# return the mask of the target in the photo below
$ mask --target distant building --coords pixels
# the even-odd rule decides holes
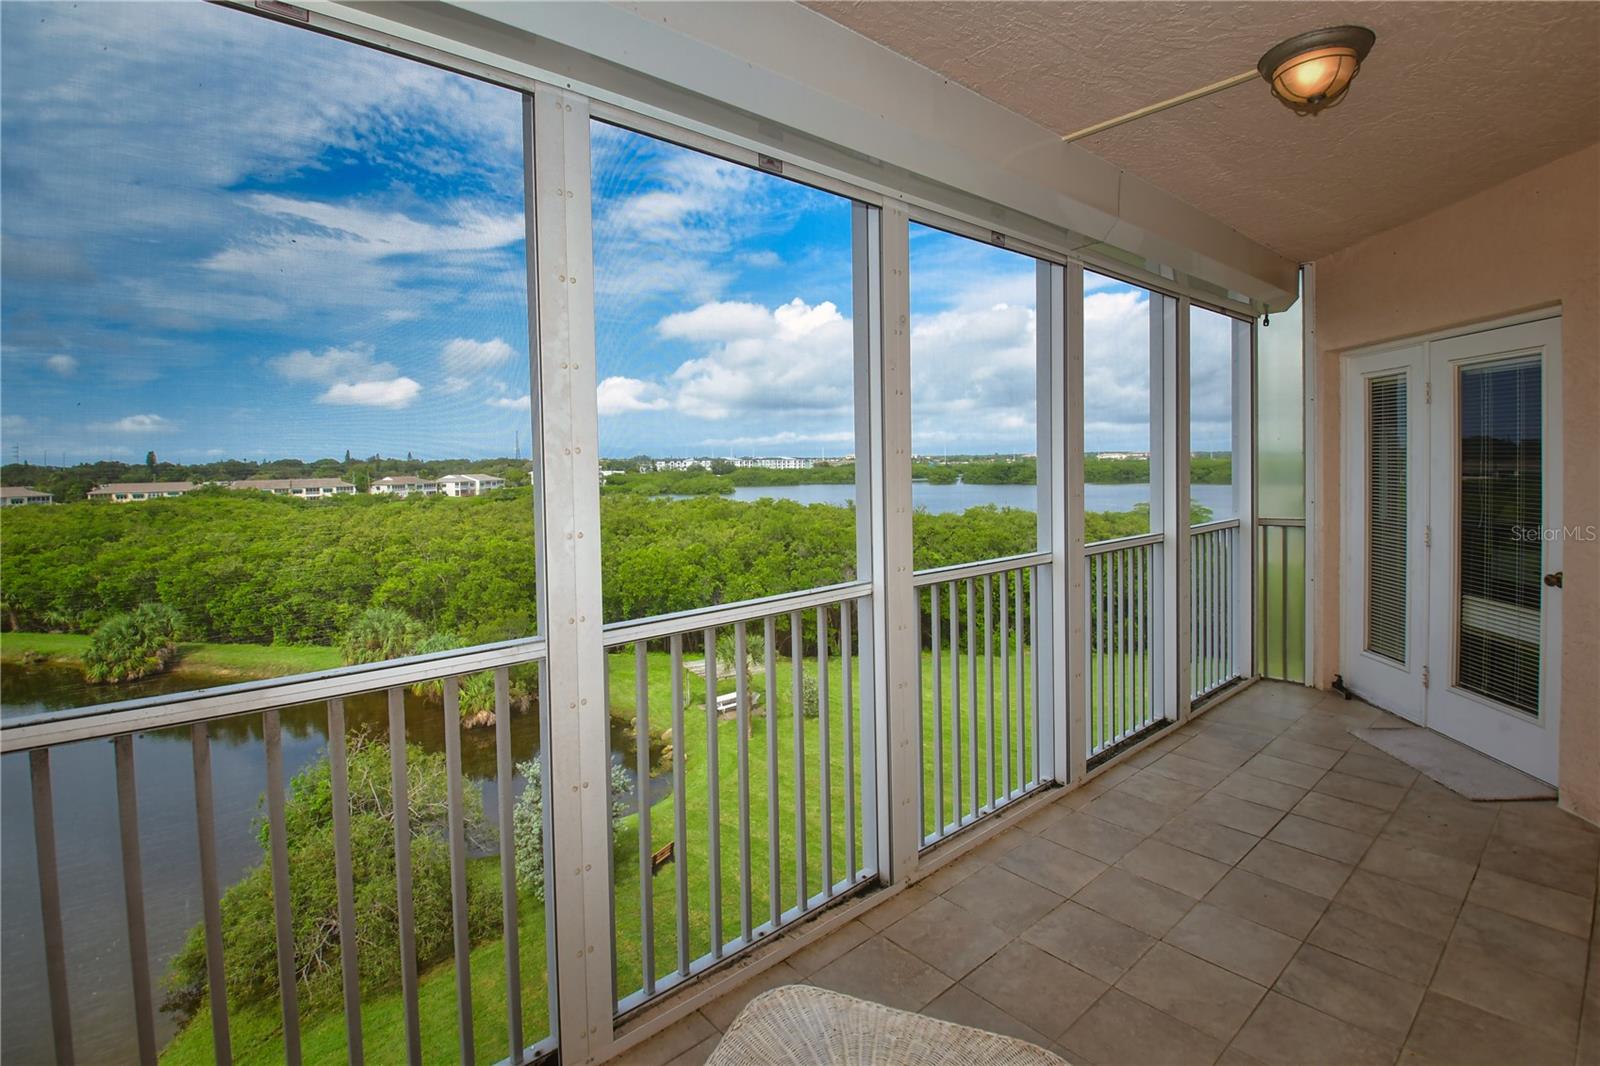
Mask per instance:
[[[1148,460],[1149,456],[1149,452],[1099,452],[1095,454],[1097,458],[1105,460]]]
[[[389,476],[373,481],[370,485],[369,493],[375,495],[391,495],[403,498],[413,494],[428,496],[439,494],[440,490],[439,482],[409,475]]]
[[[120,503],[134,502],[160,498],[179,497],[195,490],[198,486],[194,483],[186,481],[176,482],[142,483],[112,483],[96,487],[87,494],[89,499],[109,500]]]
[[[489,492],[506,487],[507,481],[502,478],[486,475],[450,474],[438,478],[438,490],[444,494],[453,497],[466,497],[479,496]]]
[[[709,469],[713,460],[707,459],[689,458],[659,459],[655,465],[656,471],[686,471],[697,468]]]
[[[355,494],[356,490],[353,484],[337,478],[298,478],[294,479],[252,479],[232,482],[228,487],[237,490],[252,490],[299,498],[313,499]]]
[[[811,469],[815,464],[813,458],[777,457],[754,457],[733,459],[733,466],[740,468],[755,468],[779,470],[798,470]]]
[[[0,487],[0,506],[45,505],[54,503],[53,495],[29,487]]]

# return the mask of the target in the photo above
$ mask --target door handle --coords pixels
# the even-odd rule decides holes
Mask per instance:
[[[1555,588],[1563,588],[1564,576],[1561,570],[1556,572],[1544,575],[1543,580],[1544,584],[1548,587]]]

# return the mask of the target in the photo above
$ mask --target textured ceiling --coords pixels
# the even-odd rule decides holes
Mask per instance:
[[[1132,3],[888,2],[810,2],[826,16],[1059,133],[1067,133],[1253,68],[1261,53],[1284,37],[1322,26],[1356,22],[1375,30],[1378,42],[1344,102],[1316,117],[1298,117],[1271,97],[1264,82],[1250,83],[1081,141],[1082,146],[1204,211],[1287,257],[1309,261],[1600,140],[1600,3],[1344,3]]]

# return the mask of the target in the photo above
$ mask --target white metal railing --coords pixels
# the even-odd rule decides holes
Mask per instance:
[[[203,935],[212,1056],[220,1063],[232,1059],[230,986],[224,939],[225,882],[219,860],[256,836],[253,824],[236,822],[227,840],[219,832],[212,741],[225,724],[259,725],[265,806],[278,989],[285,1057],[290,1064],[302,1061],[301,987],[308,968],[295,937],[288,836],[282,713],[293,709],[297,716],[321,704],[326,732],[338,921],[321,933],[337,943],[348,1060],[419,1063],[439,1058],[441,1048],[423,1049],[418,992],[418,949],[412,882],[413,833],[433,831],[412,825],[408,791],[407,688],[429,682],[439,684],[447,797],[443,831],[448,858],[459,1055],[463,1062],[476,1062],[468,902],[466,810],[462,765],[461,682],[492,670],[495,810],[490,820],[498,841],[499,890],[504,954],[506,1063],[526,1063],[556,1048],[554,985],[546,956],[531,963],[544,969],[550,1005],[543,1037],[531,1044],[524,1042],[522,955],[514,825],[516,778],[512,750],[512,669],[533,670],[529,700],[537,705],[540,737],[549,737],[544,682],[545,643],[532,638],[472,650],[331,671],[287,682],[264,681],[20,719],[0,729],[0,751],[28,758],[42,933],[52,1041],[57,1063],[74,1062],[72,987],[87,976],[74,973],[67,952],[58,856],[52,754],[64,745],[111,741],[114,758],[122,885],[138,1060],[157,1062],[157,1029],[136,781],[135,738],[159,730],[188,742],[192,770],[200,913]],[[361,962],[359,958],[347,738],[360,730],[346,719],[346,700],[381,696],[387,701],[387,724],[368,731],[389,750],[388,808],[396,883],[393,918],[398,924],[399,973],[379,975],[379,987],[399,981],[405,1026],[379,1047],[363,1044]],[[542,773],[545,856],[548,860],[549,773]],[[550,909],[541,936],[548,944]],[[543,743],[537,759],[548,766]]]
[[[633,720],[635,789],[615,832],[612,913],[613,989],[617,1012],[626,1014],[876,876],[876,732],[870,677],[865,675],[871,585],[859,583],[606,627],[608,705]],[[670,750],[670,789],[659,801],[652,796],[653,744],[662,739]],[[658,822],[656,806],[668,806]]]
[[[1240,522],[1235,518],[1191,526],[1189,546],[1190,574],[1189,620],[1190,632],[1190,700],[1201,699],[1240,677],[1240,663],[1238,621],[1242,607],[1239,602]]]
[[[1160,569],[1164,535],[1150,534],[1098,542],[1084,547],[1088,599],[1085,650],[1087,757],[1092,760],[1161,721],[1157,657],[1162,646],[1158,606],[1161,595]]]
[[[1257,600],[1255,614],[1257,672],[1264,677],[1305,682],[1305,633],[1304,600],[1307,528],[1303,519],[1259,518],[1257,522],[1256,589]]]
[[[1045,769],[1049,755],[1041,744],[1041,708],[1038,666],[1039,628],[1036,595],[1049,570],[1051,554],[1043,553],[918,572],[913,581],[918,591],[918,649],[926,649],[919,675],[919,708],[921,841],[925,848],[1029,793],[1048,777]]]

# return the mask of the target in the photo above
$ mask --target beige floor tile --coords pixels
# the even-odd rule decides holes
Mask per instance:
[[[1104,1066],[1190,1066],[1209,1066],[1223,1050],[1222,1042],[1116,989],[1110,989],[1061,1036],[1061,1043],[1069,1054],[1080,1054],[1081,1058],[1068,1061],[1085,1061]]]
[[[1041,837],[1032,837],[1006,855],[1000,862],[1000,866],[1064,897],[1068,897],[1097,876],[1107,866],[1103,862]]]
[[[1116,988],[1173,1017],[1222,1041],[1228,1041],[1244,1023],[1266,990],[1261,986],[1167,944],[1157,943],[1118,981]]]
[[[1469,902],[1538,923],[1567,934],[1585,938],[1589,937],[1592,921],[1592,906],[1582,897],[1487,869],[1479,868],[1468,894]]]
[[[1113,863],[1144,839],[1141,834],[1081,812],[1072,812],[1039,834],[1045,838],[1105,863]]]
[[[1423,984],[1405,981],[1309,944],[1302,946],[1275,985],[1274,990],[1320,1011],[1374,1033],[1398,1046],[1405,1037],[1425,991]]]
[[[1591,899],[1595,893],[1595,861],[1587,856],[1563,849],[1543,846],[1537,841],[1506,839],[1497,833],[1488,843],[1481,859],[1482,867]]]
[[[1167,775],[1144,771],[1121,784],[1118,790],[1167,808],[1170,813],[1176,813],[1202,797],[1209,787],[1189,783]]]
[[[1167,887],[1145,880],[1117,867],[1111,867],[1073,897],[1075,901],[1099,913],[1154,937],[1161,937],[1195,905],[1193,898]]]
[[[1394,811],[1405,796],[1405,788],[1343,773],[1336,769],[1329,772],[1318,782],[1313,791],[1319,792],[1388,811]]]
[[[1338,772],[1393,786],[1408,788],[1417,778],[1417,772],[1402,762],[1381,754],[1368,747],[1366,754],[1355,748],[1345,754],[1334,767]]]
[[[1329,907],[1308,938],[1306,942],[1412,983],[1425,984],[1430,980],[1436,963],[1443,950],[1444,942],[1372,915],[1335,903]]]
[[[1097,798],[1082,810],[1088,814],[1140,833],[1146,835],[1154,832],[1170,818],[1174,812],[1163,806],[1121,790],[1115,789]]]
[[[1489,952],[1465,940],[1455,939],[1445,948],[1430,989],[1512,1021],[1546,1033],[1574,1046],[1577,1042],[1583,995],[1581,988],[1542,974],[1531,972],[1509,963],[1502,955]]]
[[[1241,768],[1245,773],[1305,790],[1311,788],[1324,774],[1327,768],[1312,766],[1267,754],[1264,748],[1263,753],[1259,754]]]
[[[1207,895],[1205,902],[1298,939],[1306,937],[1315,926],[1329,903],[1326,899],[1246,870],[1234,868]]]
[[[1217,767],[1230,772],[1240,766],[1250,758],[1258,748],[1233,744],[1221,738],[1202,734],[1192,738],[1174,751],[1175,755]]]
[[[719,1030],[725,1031],[745,1005],[757,995],[771,989],[802,982],[803,976],[786,962],[781,962],[749,978],[732,991],[703,1008],[700,1013]]]
[[[887,928],[883,935],[950,977],[959,979],[988,958],[1010,941],[1011,935],[942,897],[935,898]]]
[[[1183,817],[1204,819],[1260,837],[1265,835],[1285,813],[1282,809],[1246,800],[1215,789],[1185,811]]]
[[[1106,983],[1076,968],[1035,946],[1018,941],[1007,946],[962,981],[965,987],[1047,1037],[1054,1038],[1074,1022],[1108,987]]]
[[[1353,869],[1351,865],[1342,863],[1270,840],[1262,840],[1237,866],[1322,897],[1332,899]]]
[[[1449,897],[1359,868],[1350,877],[1335,898],[1339,903],[1393,922],[1441,940],[1449,936],[1459,910],[1459,902]]]
[[[1494,813],[1480,809],[1468,813],[1454,807],[1449,808],[1433,805],[1408,807],[1404,802],[1381,832],[1382,837],[1407,845],[1476,864],[1488,841]]]
[[[807,977],[835,960],[872,936],[873,931],[857,919],[848,923],[819,940],[814,941],[789,956],[786,962],[800,976]]]
[[[1357,1066],[1393,1063],[1398,1047],[1396,1043],[1314,1009],[1273,991],[1268,994],[1235,1039],[1233,1046],[1267,1064],[1293,1064],[1297,1066]]]
[[[1523,969],[1542,974],[1581,988],[1588,968],[1588,945],[1587,941],[1505,913],[1468,903],[1463,906],[1451,940],[1466,942]]]
[[[1074,902],[1067,902],[1022,933],[1023,940],[1108,983],[1115,982],[1154,942],[1153,938],[1138,930]]]
[[[672,1059],[666,1066],[703,1066],[720,1041],[720,1035],[705,1040]]]
[[[1140,877],[1183,893],[1195,899],[1201,899],[1228,870],[1228,865],[1153,838],[1146,840],[1123,857],[1116,865]]]
[[[1447,996],[1430,991],[1425,997],[1406,1043],[1403,1061],[1436,1066],[1504,1066],[1514,1063],[1524,1066],[1553,1066],[1572,1062],[1573,1048],[1548,1034],[1522,1026]]]
[[[1470,863],[1406,846],[1380,836],[1361,860],[1361,868],[1459,900],[1465,897],[1474,875],[1474,866]]]
[[[1156,839],[1223,863],[1231,865],[1243,857],[1257,842],[1259,837],[1186,812],[1172,819],[1155,834]]]
[[[1253,760],[1217,785],[1214,791],[1240,799],[1286,812],[1296,805],[1306,792],[1305,788],[1257,776],[1250,770]]]
[[[859,921],[873,932],[879,932],[935,897],[936,893],[928,889],[923,882],[910,886],[862,914]]]
[[[881,935],[867,940],[811,976],[810,983],[849,995],[903,1010],[918,1011],[954,983],[952,979]]]
[[[696,1011],[658,1033],[646,1039],[642,1043],[610,1061],[615,1066],[664,1066],[703,1043],[718,1037],[719,1032],[700,1012]]]
[[[1296,939],[1209,904],[1200,903],[1164,936],[1166,942],[1263,986],[1270,987],[1293,956],[1300,943]]]
[[[1306,795],[1293,809],[1292,813],[1375,837],[1388,820],[1389,814],[1384,811],[1314,790]]]
[[[1291,813],[1281,820],[1268,835],[1268,839],[1340,862],[1353,865],[1358,862],[1372,842],[1372,836]]]
[[[1329,769],[1343,757],[1345,751],[1324,747],[1288,736],[1280,736],[1264,748],[1262,754],[1304,764],[1324,770]]]
[[[942,894],[987,865],[982,861],[968,852],[953,860],[947,861],[916,882],[917,886],[936,894]]]
[[[945,898],[967,909],[982,919],[1012,933],[1025,929],[1062,902],[1063,897],[1007,870],[992,866],[983,868],[945,893]]]
[[[1168,776],[1183,782],[1206,789],[1213,787],[1231,772],[1232,767],[1217,766],[1175,751],[1165,755],[1148,766],[1148,772]]]
[[[931,1017],[1024,1040],[1039,1046],[1047,1045],[1050,1038],[1015,1018],[999,1007],[958,983],[948,989],[920,1012]]]

